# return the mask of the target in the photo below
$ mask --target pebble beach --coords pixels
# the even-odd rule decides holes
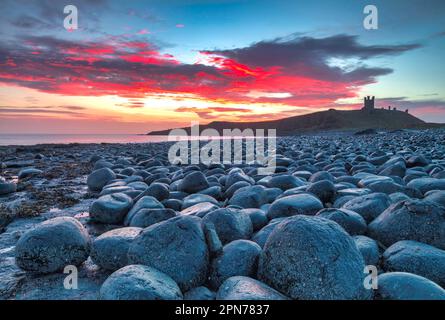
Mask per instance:
[[[427,130],[406,130],[364,135],[342,134],[295,136],[277,138],[275,173],[266,176],[258,174],[259,164],[171,164],[167,158],[172,142],[125,144],[57,144],[0,147],[0,299],[159,300],[356,300],[445,299],[445,138],[445,129]],[[66,266],[73,266],[78,274],[77,290],[65,288]],[[375,268],[375,288],[366,285],[370,265]]]

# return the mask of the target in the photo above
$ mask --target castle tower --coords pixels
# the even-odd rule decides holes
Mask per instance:
[[[375,100],[375,96],[369,97],[371,96],[368,96],[364,98],[364,107],[361,109],[364,110],[370,111],[374,110],[375,104],[374,106]]]

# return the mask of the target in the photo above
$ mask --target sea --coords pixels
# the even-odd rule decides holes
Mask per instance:
[[[169,141],[169,136],[165,135],[154,135],[152,136],[140,134],[0,134],[0,146],[8,146],[10,145],[19,146],[43,144],[63,144],[78,143],[82,144],[95,143],[152,143]],[[178,137],[178,140],[202,140],[206,141],[211,137],[205,136],[187,136],[185,137]],[[232,136],[224,137],[215,136],[210,139],[251,139],[255,137]],[[178,141],[174,139],[171,141]]]
[[[17,145],[25,145],[48,144],[62,144],[79,143],[83,144],[92,143],[140,143],[159,142],[168,141],[168,136],[154,136],[131,134],[0,134],[0,146]]]

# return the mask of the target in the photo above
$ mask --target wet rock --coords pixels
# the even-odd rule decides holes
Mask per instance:
[[[237,182],[242,181],[248,182],[250,184],[254,184],[254,180],[250,177],[245,174],[242,170],[235,168],[237,169],[232,169],[227,177],[225,185],[226,189],[230,188],[231,186]]]
[[[136,212],[130,221],[129,226],[134,227],[145,228],[149,226],[168,219],[175,217],[177,215],[175,211],[171,209],[165,208],[158,209],[142,209]]]
[[[214,211],[220,208],[218,207],[220,206],[213,204],[215,203],[207,202],[201,202],[189,207],[185,209],[180,212],[181,215],[194,215],[202,218],[203,217],[210,212]]]
[[[266,214],[263,210],[259,209],[246,209],[242,210],[242,212],[250,217],[252,223],[253,229],[253,231],[256,231],[260,229],[266,225],[269,221]]]
[[[184,300],[215,300],[216,294],[216,293],[211,291],[206,287],[202,286],[191,289],[184,293]]]
[[[424,167],[431,163],[431,162],[422,155],[412,155],[407,161],[407,167],[411,168],[412,167],[418,167],[416,166]]]
[[[80,222],[73,218],[69,217],[57,217],[38,224],[35,228],[28,231],[22,235],[17,243],[15,251],[16,262],[18,266],[24,270],[42,273],[49,273],[61,270],[68,265],[79,265],[87,259],[90,251],[90,238],[87,232]]]
[[[337,223],[342,227],[351,235],[360,235],[365,233],[367,226],[366,222],[365,222],[364,218],[357,213],[353,211],[347,209],[343,209],[327,208],[329,209],[324,209],[318,212],[316,216],[328,219],[333,221]]]
[[[401,240],[413,240],[429,244],[445,250],[445,208],[433,202],[422,200],[406,200],[393,205],[386,210],[368,226],[368,234],[374,239],[378,240],[387,247]]]
[[[391,177],[374,175],[367,175],[367,176],[360,180],[359,179],[358,186],[362,188],[366,188],[369,185],[374,184],[380,182],[388,182],[393,183],[394,181]]]
[[[214,224],[210,222],[206,222],[208,223],[203,223],[203,229],[205,236],[206,241],[210,255],[211,258],[218,256],[222,253],[223,249],[223,246],[220,240],[216,230]]]
[[[146,209],[160,209],[164,208],[162,204],[155,198],[150,196],[144,196],[137,201],[130,210],[126,216],[124,220],[124,224],[128,226],[133,217],[139,210]]]
[[[269,236],[274,229],[281,221],[285,219],[284,217],[282,218],[277,218],[272,220],[264,227],[254,234],[251,240],[257,243],[262,248],[263,248]]]
[[[39,175],[43,173],[43,171],[35,168],[26,168],[28,169],[23,169],[19,172],[18,177],[18,179],[22,179],[21,180],[25,179]]]
[[[16,192],[17,190],[17,186],[15,183],[1,182],[0,180],[0,195],[4,195]]]
[[[267,203],[271,203],[277,199],[283,192],[281,189],[277,188],[266,188],[265,191],[266,195],[266,199]]]
[[[436,203],[445,207],[445,191],[439,190],[433,190],[426,193],[425,196],[424,200],[426,200],[436,202]]]
[[[268,183],[268,187],[273,188],[278,188],[284,191],[290,189],[297,187],[300,187],[306,184],[300,179],[294,176],[290,175],[278,175],[280,176],[275,176],[270,179]]]
[[[170,193],[168,187],[164,184],[155,182],[150,185],[145,191],[140,194],[139,198],[143,197],[144,196],[151,196],[155,198],[159,201],[162,201],[169,198]]]
[[[334,185],[331,181],[327,180],[321,180],[316,182],[309,185],[306,191],[311,193],[315,195],[324,203],[332,202],[336,195],[336,189]]]
[[[264,186],[260,186],[256,185],[258,186],[244,187],[237,190],[229,201],[229,204],[238,206],[242,208],[260,208],[263,204],[267,203],[267,197]]]
[[[401,201],[408,200],[411,198],[405,194],[400,192],[396,192],[389,195],[392,204],[393,204],[397,203]]]
[[[385,271],[396,271],[412,273],[426,278],[442,286],[445,286],[445,251],[420,242],[407,240],[397,242],[389,247],[383,254],[383,267]]]
[[[201,219],[197,217],[187,216],[179,216],[156,224],[144,229],[136,238],[130,246],[128,257],[129,262],[133,264],[142,264],[153,267],[165,273],[174,279],[182,290],[186,291],[192,288],[202,285],[206,278],[209,260],[209,254],[203,231],[201,225]]]
[[[427,178],[416,178],[418,179],[411,180],[407,185],[408,187],[413,188],[418,190],[423,194],[427,193],[428,191],[435,190],[445,190],[445,179]]]
[[[239,210],[228,208],[223,208],[211,212],[205,215],[203,219],[203,223],[213,223],[217,232],[219,238],[223,244],[239,239],[249,239],[253,231],[252,223],[248,215]]]
[[[226,280],[220,287],[217,293],[216,298],[218,300],[288,300],[288,298],[272,288],[263,283],[259,281],[248,277],[242,276],[235,276]]]
[[[397,176],[403,178],[405,174],[406,170],[406,168],[405,163],[401,162],[399,162],[397,163],[392,165],[385,168],[379,172],[380,175],[387,176]]]
[[[245,181],[240,181],[233,184],[225,191],[224,195],[225,197],[230,199],[238,189],[245,187],[251,186],[251,184]]]
[[[198,193],[201,194],[211,196],[211,197],[216,199],[217,200],[221,200],[223,197],[222,190],[220,186],[217,186],[215,185],[201,191]]]
[[[358,235],[353,237],[353,239],[357,247],[361,253],[364,259],[366,265],[372,265],[377,266],[377,265],[379,261],[379,249],[377,244],[376,241],[368,237],[362,235]]]
[[[387,300],[445,300],[445,290],[435,283],[423,277],[414,274],[401,272],[392,272],[390,273],[385,273],[378,276],[378,288],[376,292],[376,299]]]
[[[93,170],[96,170],[104,168],[111,168],[113,167],[113,163],[110,162],[103,159],[99,159],[101,160],[96,161],[94,165]]]
[[[129,264],[127,257],[129,247],[131,243],[142,230],[142,228],[127,227],[112,230],[102,234],[93,241],[91,249],[91,257],[94,263],[105,269],[115,271]]]
[[[383,211],[389,207],[391,203],[390,198],[386,194],[380,193],[373,193],[371,194],[357,197],[349,201],[341,207],[356,212],[362,216],[365,220],[368,223],[380,215]]]
[[[346,203],[351,200],[355,198],[357,196],[347,195],[345,196],[337,197],[337,198],[332,206],[334,208],[340,208]]]
[[[183,297],[180,289],[173,279],[167,275],[154,268],[142,265],[129,265],[113,273],[103,284],[100,290],[100,299],[105,300],[181,300]]]
[[[102,168],[92,172],[88,177],[87,180],[87,184],[90,190],[93,191],[101,191],[103,187],[111,181],[115,179],[116,177],[115,173],[110,169],[108,168]]]
[[[196,171],[189,174],[183,178],[178,187],[178,190],[181,191],[188,193],[195,193],[203,190],[209,187],[208,181],[207,180],[203,173],[199,171]]]
[[[118,224],[122,223],[126,215],[133,205],[133,200],[128,196],[122,193],[113,193],[115,194],[105,195],[100,197],[99,199],[95,200],[91,206],[89,211],[91,219],[96,222],[111,224]]]
[[[252,277],[256,275],[258,262],[258,258],[261,252],[261,247],[254,242],[247,240],[235,240],[224,246],[223,249],[222,254],[214,259],[211,264],[209,279],[210,287],[217,289],[227,279],[233,276],[248,276]]]
[[[193,194],[184,198],[183,201],[182,208],[183,210],[200,203],[204,203],[205,202],[215,204],[213,205],[219,206],[219,204],[217,200],[212,197],[208,195],[200,194]]]
[[[309,182],[314,183],[319,181],[326,180],[333,182],[335,181],[334,175],[333,177],[332,174],[326,171],[320,171],[311,175]]]
[[[287,217],[295,215],[315,215],[319,210],[323,209],[323,205],[319,199],[314,196],[310,194],[305,193],[303,194],[299,194],[287,196],[276,200],[272,204],[267,214],[267,215],[270,220],[276,218],[283,217]]]
[[[259,279],[293,299],[365,299],[369,297],[369,293],[364,289],[363,278],[364,260],[351,237],[335,222],[323,218],[298,215],[284,220],[274,229],[267,240],[260,258],[258,274]]]
[[[182,207],[182,202],[181,200],[173,199],[167,199],[163,201],[162,200],[162,205],[166,208],[168,208],[176,211],[180,211]]]

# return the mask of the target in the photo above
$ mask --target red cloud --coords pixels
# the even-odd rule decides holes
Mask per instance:
[[[184,64],[175,59],[172,55],[161,53],[155,45],[142,41],[130,41],[124,37],[111,37],[103,41],[91,42],[74,42],[48,37],[30,37],[24,41],[22,46],[9,47],[0,42],[0,82],[22,86],[57,94],[90,96],[115,95],[135,98],[155,93],[193,94],[197,98],[216,100],[220,102],[278,102],[297,106],[320,107],[333,104],[337,99],[353,97],[360,86],[375,81],[375,77],[389,73],[390,69],[360,67],[348,72],[328,65],[325,61],[331,56],[358,56],[363,59],[379,55],[394,54],[415,48],[406,46],[370,47],[361,46],[355,42],[355,38],[340,36],[335,38],[295,40],[291,42],[277,41],[259,43],[246,48],[215,52],[201,51],[201,60],[194,64]],[[197,113],[202,117],[213,117],[219,113],[238,112],[245,112],[246,109],[210,109],[189,110]],[[142,105],[133,103],[133,108]]]

